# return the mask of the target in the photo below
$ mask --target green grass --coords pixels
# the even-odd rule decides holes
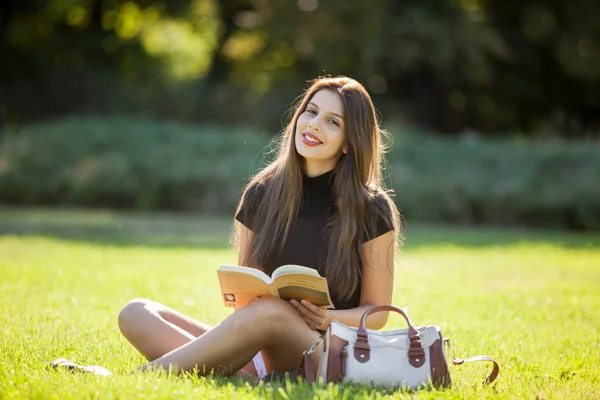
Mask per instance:
[[[219,264],[236,262],[235,254],[226,248],[230,219],[168,215],[117,214],[109,212],[23,210],[5,209],[0,214],[0,398],[53,398],[70,399],[93,398],[360,398],[560,398],[600,398],[600,236],[528,231],[406,226],[406,243],[396,275],[394,304],[407,308],[415,324],[440,324],[444,335],[450,337],[459,356],[486,354],[494,356],[501,364],[501,375],[491,388],[478,385],[489,370],[485,363],[450,368],[455,383],[451,389],[413,393],[393,392],[356,385],[311,386],[304,384],[262,384],[256,388],[239,379],[178,377],[158,374],[129,374],[145,361],[119,334],[116,322],[117,311],[132,297],[148,297],[167,304],[208,323],[215,324],[231,312],[221,305],[215,270]],[[81,363],[102,365],[116,373],[109,378],[54,372],[47,364],[56,357],[66,357]],[[400,317],[392,317],[386,328],[403,327]]]

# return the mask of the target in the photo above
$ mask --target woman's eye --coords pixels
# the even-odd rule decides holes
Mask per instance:
[[[329,121],[331,122],[330,123],[336,126],[340,126],[340,125],[337,120],[333,119]]]
[[[306,112],[311,114],[316,115],[316,111],[312,109],[307,109]]]

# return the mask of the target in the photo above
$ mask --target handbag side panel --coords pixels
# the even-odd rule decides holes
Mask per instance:
[[[318,382],[321,378],[323,383],[334,382],[340,382],[344,379],[346,364],[345,365],[348,341],[341,337],[332,333],[332,329],[328,328],[326,332],[321,353],[319,364],[316,375],[316,379]]]

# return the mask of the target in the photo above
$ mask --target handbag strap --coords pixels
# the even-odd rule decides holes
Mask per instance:
[[[306,382],[311,383],[315,381],[316,375],[312,358],[312,354],[316,352],[320,343],[324,340],[325,334],[322,334],[316,342],[307,350],[303,352],[303,355],[299,369],[299,372]]]
[[[402,315],[407,323],[408,327],[408,336],[409,342],[408,361],[410,365],[416,368],[421,367],[425,362],[425,353],[422,347],[422,339],[419,331],[414,326],[408,315],[400,308],[392,305],[391,305],[378,305],[370,308],[365,311],[361,319],[357,332],[357,337],[354,350],[354,356],[357,361],[361,363],[365,363],[369,361],[370,357],[370,346],[368,342],[368,332],[366,326],[367,317],[372,314],[384,311],[393,311]]]
[[[401,308],[391,305],[379,305],[371,307],[364,312],[359,325],[358,330],[358,336],[367,336],[366,321],[368,316],[372,314],[384,311],[393,311],[401,314],[406,321],[408,326],[408,330],[409,336],[420,336],[419,332],[414,326],[410,318]]]
[[[444,342],[449,350],[453,365],[461,365],[465,363],[486,361],[493,363],[493,367],[491,372],[488,376],[482,383],[483,385],[487,385],[492,383],[497,377],[499,373],[499,364],[491,357],[486,355],[482,355],[471,357],[464,359],[456,357],[453,349],[448,338],[444,338]]]
[[[299,374],[307,383],[311,383],[315,382],[316,374],[311,356],[311,355],[306,352],[304,352],[303,356],[299,370]]]

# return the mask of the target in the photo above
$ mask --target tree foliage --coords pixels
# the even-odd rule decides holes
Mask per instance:
[[[560,135],[597,135],[600,124],[600,26],[595,19],[600,13],[600,3],[594,0],[509,2],[494,0],[379,0],[375,2],[322,0],[169,0],[4,0],[0,5],[0,123],[11,124],[74,113],[124,113],[224,123],[249,123],[275,129],[281,127],[281,117],[308,79],[321,75],[350,75],[365,83],[386,119],[403,119],[447,133],[471,130],[494,133],[521,132]]]

